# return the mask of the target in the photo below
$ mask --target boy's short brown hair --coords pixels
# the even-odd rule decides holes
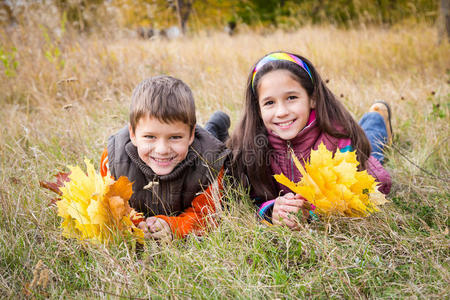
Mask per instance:
[[[147,78],[137,85],[132,94],[130,110],[130,124],[134,133],[138,122],[143,116],[148,116],[156,118],[161,122],[168,123],[180,121],[188,125],[192,131],[196,123],[195,104],[191,89],[181,80],[173,77],[164,75]]]

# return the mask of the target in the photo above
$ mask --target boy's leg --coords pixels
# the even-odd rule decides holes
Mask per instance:
[[[228,137],[229,137],[228,130],[230,126],[230,120],[229,116],[225,113],[221,111],[216,111],[210,118],[205,125],[204,128],[220,141],[225,142]]]
[[[377,102],[370,108],[370,112],[366,113],[362,118],[359,123],[362,128],[366,134],[372,147],[372,156],[373,156],[383,164],[384,156],[383,152],[385,144],[390,144],[392,137],[392,130],[390,122],[390,108],[388,104],[384,102]],[[380,109],[381,104],[386,107],[384,109]]]

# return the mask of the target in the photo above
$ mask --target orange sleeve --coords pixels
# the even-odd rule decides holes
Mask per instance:
[[[174,235],[181,238],[194,231],[201,231],[208,226],[214,226],[215,224],[212,217],[216,210],[214,199],[215,194],[219,196],[219,200],[222,196],[221,192],[223,188],[223,182],[222,184],[224,168],[222,168],[215,182],[208,186],[208,188],[201,194],[195,197],[192,202],[192,206],[188,208],[180,215],[172,217],[162,215],[154,216],[164,220],[168,223]]]
[[[105,148],[101,156],[100,165],[100,173],[102,177],[108,176],[107,175],[109,171],[108,160],[108,155],[107,148]]]

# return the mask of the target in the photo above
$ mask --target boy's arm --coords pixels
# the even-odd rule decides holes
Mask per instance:
[[[100,173],[102,177],[103,177],[107,176],[109,172],[108,155],[107,148],[105,148],[101,156],[100,165]]]
[[[220,198],[223,187],[223,180],[224,168],[222,168],[215,182],[209,185],[207,189],[201,194],[195,197],[192,202],[192,206],[187,208],[182,214],[172,217],[161,215],[154,216],[164,220],[168,223],[174,235],[178,237],[183,237],[195,230],[202,230],[209,224],[214,225],[210,216],[211,214],[215,213],[216,209],[214,199],[215,196]]]
[[[223,186],[222,179],[223,181],[224,168],[222,168],[215,182],[209,185],[207,189],[201,194],[195,197],[192,202],[192,206],[187,208],[183,213],[178,216],[172,217],[162,215],[154,216],[164,220],[168,223],[174,235],[178,237],[183,237],[195,230],[204,228],[210,221],[208,215],[215,213],[215,208],[214,197],[216,193],[220,197]],[[108,156],[107,147],[105,148],[102,154],[100,162],[100,175],[105,176],[109,175]]]

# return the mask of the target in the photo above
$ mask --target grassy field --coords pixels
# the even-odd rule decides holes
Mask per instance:
[[[450,67],[449,43],[437,44],[436,29],[423,25],[384,29],[364,29],[344,31],[326,27],[309,27],[290,33],[276,32],[266,35],[242,33],[234,37],[219,33],[198,35],[172,41],[107,38],[94,34],[88,37],[68,32],[56,32],[41,27],[0,30],[0,122],[0,298],[11,298],[156,298],[431,298],[442,299],[450,297],[449,189],[450,177],[449,151]],[[255,219],[255,212],[244,194],[229,191],[230,209],[220,213],[221,224],[202,239],[193,237],[164,244],[148,241],[144,251],[137,253],[123,244],[108,248],[81,244],[61,237],[56,209],[48,204],[53,195],[39,187],[39,180],[51,180],[54,173],[64,170],[67,164],[82,165],[85,156],[97,165],[108,136],[127,123],[127,110],[132,89],[142,78],[158,74],[169,74],[182,79],[192,87],[196,98],[199,123],[204,123],[213,111],[220,109],[229,113],[235,125],[241,114],[245,82],[251,65],[265,53],[274,50],[286,50],[302,54],[313,62],[330,87],[358,119],[376,98],[391,102],[393,108],[394,146],[388,149],[386,166],[393,176],[393,189],[382,212],[365,219],[336,219],[305,224],[299,232],[262,225]]]

